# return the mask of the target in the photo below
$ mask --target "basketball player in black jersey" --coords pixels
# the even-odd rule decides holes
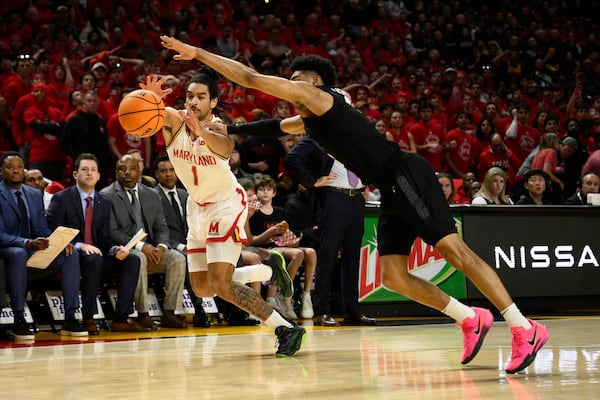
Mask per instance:
[[[516,373],[529,365],[549,337],[546,327],[523,316],[511,298],[495,271],[469,248],[458,235],[451,213],[432,168],[425,159],[417,155],[404,152],[394,143],[385,140],[359,111],[351,106],[340,89],[334,87],[336,79],[334,68],[328,60],[315,56],[300,56],[289,65],[293,73],[289,81],[280,77],[264,75],[234,60],[222,57],[167,36],[161,36],[163,46],[176,52],[175,60],[197,60],[211,67],[232,81],[243,86],[260,90],[272,96],[292,102],[299,115],[281,120],[270,120],[241,125],[210,125],[211,130],[225,134],[244,133],[255,135],[278,135],[308,133],[322,148],[357,174],[363,181],[377,185],[382,192],[378,232],[378,248],[382,269],[382,280],[385,287],[438,310],[456,320],[462,326],[464,341],[461,363],[466,364],[474,358],[493,322],[492,313],[486,309],[466,306],[443,292],[430,282],[408,273],[408,257],[411,246],[417,236],[434,246],[448,262],[470,279],[501,313],[510,327],[513,336],[511,361],[506,367],[507,372]]]

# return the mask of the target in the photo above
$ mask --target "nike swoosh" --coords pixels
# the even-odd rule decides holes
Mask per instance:
[[[478,321],[477,329],[473,332],[475,335],[479,335],[479,334],[481,330],[481,319],[479,316]]]
[[[527,340],[527,344],[528,343],[532,346],[533,346],[536,340],[537,332],[537,327],[533,327],[535,328],[534,333],[534,334],[531,340]]]

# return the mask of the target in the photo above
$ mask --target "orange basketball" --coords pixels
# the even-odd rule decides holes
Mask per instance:
[[[118,109],[118,116],[121,126],[130,134],[135,136],[144,137],[152,136],[160,130],[164,124],[166,114],[165,105],[159,96],[151,91],[140,89],[131,92],[124,97],[121,102]]]

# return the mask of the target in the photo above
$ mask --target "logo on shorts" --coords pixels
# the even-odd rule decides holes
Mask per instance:
[[[219,225],[220,221],[211,221],[209,225],[209,232],[208,230],[209,235],[214,235],[219,233]]]

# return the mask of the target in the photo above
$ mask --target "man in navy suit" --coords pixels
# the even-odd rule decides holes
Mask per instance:
[[[7,152],[0,159],[0,165],[4,180],[0,183],[0,258],[4,258],[11,302],[14,318],[14,325],[9,331],[16,340],[35,340],[34,332],[26,322],[24,316],[24,310],[28,273],[26,262],[33,252],[48,248],[51,231],[48,226],[44,209],[42,193],[38,190],[23,184],[24,176],[24,160],[18,152]],[[87,336],[87,331],[75,321],[75,312],[79,307],[78,293],[80,274],[77,251],[69,244],[63,253],[59,254],[45,270],[29,270],[30,278],[40,278],[60,272],[64,298],[65,320],[61,330],[72,336]]]
[[[341,285],[344,309],[344,325],[374,325],[377,321],[360,313],[358,286],[360,250],[364,228],[364,217],[365,199],[363,195],[365,188],[361,181],[342,165],[319,148],[309,137],[305,137],[291,149],[284,159],[285,167],[294,173],[298,182],[315,194],[317,207],[317,223],[319,230],[319,245],[317,259],[314,299],[314,307],[318,325],[329,326],[338,325],[332,316],[331,303],[332,299],[331,290],[338,263],[338,254],[341,254]]]
[[[110,237],[110,201],[95,191],[95,187],[100,178],[98,158],[91,153],[83,153],[78,156],[73,165],[73,176],[77,184],[56,194],[52,199],[48,208],[48,222],[51,227],[63,226],[78,229],[79,233],[74,239],[74,246],[79,252],[78,262],[81,270],[82,280],[81,287],[83,324],[89,334],[98,335],[98,328],[92,316],[98,312],[96,299],[103,271],[119,273],[118,294],[111,330],[116,331],[150,331],[127,317],[133,312],[133,300],[140,268],[140,260],[125,247],[114,245]]]

